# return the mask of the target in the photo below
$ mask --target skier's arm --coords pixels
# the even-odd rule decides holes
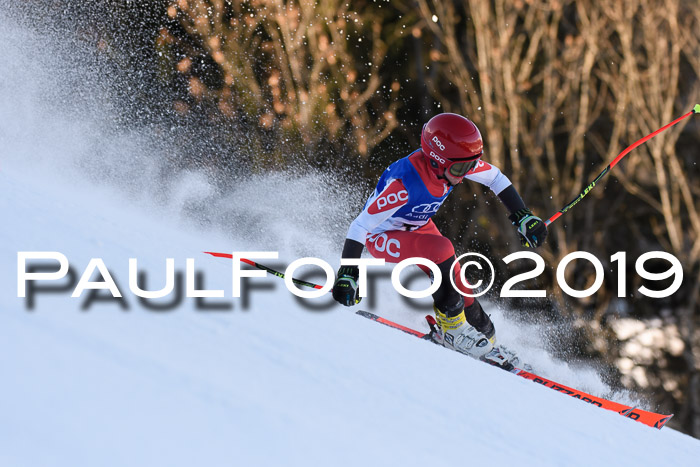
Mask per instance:
[[[346,258],[356,259],[361,257],[362,252],[364,248],[364,244],[350,238],[346,238],[343,249],[341,257],[345,259]]]
[[[536,247],[541,245],[544,241],[547,235],[547,231],[546,224],[538,217],[533,215],[531,211],[526,207],[524,202],[513,185],[511,184],[497,195],[510,212],[509,218],[518,231],[521,236],[521,245],[528,247]]]
[[[358,282],[359,274],[359,270],[357,266],[341,265],[337,273],[336,279],[332,291],[333,298],[340,303],[346,306],[351,306],[360,303]],[[342,258],[360,258],[364,248],[364,244],[350,238],[346,238],[342,254]]]
[[[474,181],[490,188],[494,194],[498,195],[511,185],[512,187],[511,181],[496,167],[481,159],[476,166],[471,171],[466,174],[465,178],[469,180]]]
[[[499,193],[497,195],[503,204],[505,205],[509,212],[511,214],[519,210],[527,208],[524,202],[515,188],[511,183],[507,188],[504,189]]]
[[[363,250],[368,233],[390,217],[402,206],[408,202],[408,193],[400,179],[394,179],[386,184],[383,190],[379,193],[375,192],[366,204],[365,208],[351,224],[343,247],[342,258],[360,258]],[[346,306],[351,306],[360,302],[358,283],[359,271],[357,266],[341,266],[338,271],[332,292],[335,300]]]
[[[496,167],[481,160],[478,165],[465,177],[489,187],[499,198],[510,212],[509,218],[519,233],[522,245],[528,247],[537,247],[544,243],[547,233],[547,228],[545,223],[528,209],[517,191],[508,178]]]

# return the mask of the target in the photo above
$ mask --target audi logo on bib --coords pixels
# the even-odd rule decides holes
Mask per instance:
[[[412,210],[413,213],[422,214],[428,214],[437,212],[442,203],[440,202],[435,202],[431,203],[423,204],[415,206]]]

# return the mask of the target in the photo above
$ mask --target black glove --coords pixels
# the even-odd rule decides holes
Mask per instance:
[[[509,218],[521,236],[521,244],[526,247],[537,247],[543,244],[547,235],[547,228],[545,223],[538,217],[533,215],[529,209],[526,208],[515,211]]]
[[[341,266],[338,271],[336,280],[333,287],[332,292],[333,298],[344,306],[352,306],[359,303],[361,299],[359,296],[359,288],[357,284],[359,275],[359,270],[357,266]]]

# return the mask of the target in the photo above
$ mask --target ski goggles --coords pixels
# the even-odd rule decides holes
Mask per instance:
[[[469,160],[462,160],[452,161],[447,167],[449,174],[455,177],[463,177],[471,170],[476,166],[480,159],[481,155],[480,153],[476,158]]]

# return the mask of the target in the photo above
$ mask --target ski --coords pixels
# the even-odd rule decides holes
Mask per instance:
[[[571,388],[525,370],[516,367],[511,370],[505,370],[514,374],[559,392],[601,408],[615,412],[625,417],[644,424],[648,426],[660,429],[672,418],[673,414],[669,415],[660,414],[644,410],[605,399]],[[400,330],[421,339],[433,342],[430,332],[426,333],[410,328],[367,311],[359,310],[356,314],[395,329]]]

